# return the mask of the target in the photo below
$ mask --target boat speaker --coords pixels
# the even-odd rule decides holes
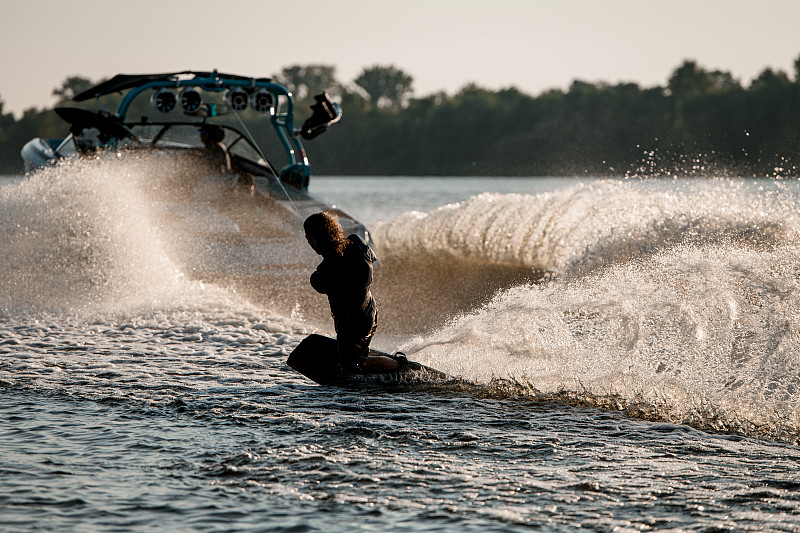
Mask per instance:
[[[166,89],[162,89],[152,94],[151,103],[159,112],[165,113],[169,113],[175,108],[177,101],[174,93]]]
[[[274,97],[267,89],[261,89],[254,93],[251,98],[251,104],[254,109],[259,112],[269,112],[274,106]]]
[[[198,111],[202,105],[202,96],[196,89],[190,88],[185,88],[180,94],[180,101],[182,109],[186,113],[194,113]]]
[[[227,94],[227,98],[229,106],[235,111],[243,111],[247,108],[249,99],[248,94],[241,88],[235,88],[230,90]]]

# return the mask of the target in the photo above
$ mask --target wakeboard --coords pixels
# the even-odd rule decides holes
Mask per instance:
[[[345,369],[337,364],[337,344],[335,339],[317,334],[311,334],[302,341],[290,354],[287,360],[289,366],[315,382],[322,385],[340,384],[364,382],[373,383],[415,383],[446,380],[448,376],[442,372],[413,361],[408,361],[402,353],[394,355],[379,351],[370,349],[369,354],[389,357],[396,360],[400,363],[399,369],[391,372],[370,372],[360,369]]]

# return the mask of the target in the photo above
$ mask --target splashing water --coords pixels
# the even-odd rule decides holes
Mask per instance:
[[[797,392],[800,387],[798,325],[798,187],[794,182],[722,181],[632,181],[598,181],[543,194],[485,194],[426,213],[409,212],[372,229],[382,262],[375,291],[381,303],[381,333],[395,334],[402,350],[420,361],[504,395],[526,394],[627,410],[637,416],[791,440],[800,435]],[[118,312],[136,315],[142,309],[168,313],[191,307],[234,309],[255,295],[190,280],[173,255],[174,245],[153,205],[153,186],[160,196],[173,176],[158,176],[162,164],[132,159],[76,164],[33,175],[19,185],[0,189],[0,232],[6,245],[0,263],[0,308],[6,317],[30,313],[105,315]],[[277,281],[299,286],[295,292],[281,293],[288,324],[302,322],[310,307],[294,295],[309,292],[302,267],[297,279]]]
[[[595,182],[544,194],[486,194],[424,214],[407,213],[373,230],[383,262],[374,288],[381,305],[378,348],[398,349],[462,380],[401,389],[318,387],[285,366],[286,357],[308,331],[312,311],[328,312],[324,297],[307,304],[308,276],[317,262],[299,233],[299,248],[291,237],[296,225],[279,206],[238,195],[219,179],[200,180],[212,190],[183,189],[175,184],[192,178],[162,161],[128,156],[60,167],[0,190],[0,269],[0,394],[4,524],[19,530],[128,529],[185,529],[189,523],[245,531],[284,529],[421,531],[430,529],[527,531],[531,529],[731,529],[746,531],[797,530],[798,446],[637,419],[685,422],[695,427],[800,442],[798,410],[797,184],[792,182],[722,181]],[[237,275],[202,278],[222,266]],[[415,186],[404,182],[406,199],[415,194]],[[212,203],[224,188],[224,202]],[[255,281],[233,284],[241,276]]]
[[[453,319],[446,327],[408,342],[401,350],[454,375],[500,388],[511,386],[504,394],[525,393],[629,410],[638,416],[793,440],[800,434],[800,339],[797,319],[800,260],[795,242],[798,228],[796,196],[781,183],[769,188],[740,181],[707,181],[666,188],[662,183],[600,183],[542,195],[484,195],[425,214],[406,214],[374,231],[384,257],[402,254],[446,262],[482,259],[495,265],[510,264],[554,273],[552,280],[504,288],[483,307]]]
[[[462,203],[448,205],[429,213],[409,212],[388,223],[379,224],[373,231],[381,257],[390,260],[425,257],[445,261],[475,260],[498,265],[511,265],[560,274],[576,273],[639,257],[672,244],[690,241],[711,243],[732,240],[748,241],[752,244],[762,246],[791,239],[798,227],[794,200],[789,203],[783,186],[757,196],[741,181],[691,182],[682,186],[662,183],[602,181],[538,195],[506,194],[482,194]]]
[[[29,313],[88,314],[177,307],[196,304],[209,298],[226,300],[227,295],[197,281],[189,281],[167,252],[168,238],[153,211],[153,204],[146,191],[157,176],[151,160],[130,158],[123,163],[110,156],[96,160],[68,163],[29,176],[18,185],[0,189],[0,231],[4,244],[4,252],[0,258],[0,312],[5,315],[17,315]]]

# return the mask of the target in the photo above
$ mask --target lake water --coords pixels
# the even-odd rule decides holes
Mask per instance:
[[[800,531],[800,295],[799,202],[797,182],[718,179],[685,181],[446,178],[314,178],[310,189],[367,224],[382,262],[375,289],[385,319],[375,343],[458,377],[450,382],[377,388],[318,387],[284,365],[287,354],[314,327],[297,314],[287,317],[243,294],[155,266],[167,262],[155,237],[130,230],[132,203],[83,185],[84,169],[66,167],[45,179],[4,178],[0,194],[0,271],[0,531],[574,531]],[[71,295],[55,289],[84,282],[87,271],[105,297],[69,307]],[[108,168],[108,179],[122,184],[131,175]]]

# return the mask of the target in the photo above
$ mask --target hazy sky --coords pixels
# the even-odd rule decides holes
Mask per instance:
[[[534,96],[549,88],[568,88],[572,80],[620,82],[631,81],[647,86],[664,85],[670,74],[684,59],[694,59],[705,68],[729,71],[745,85],[767,66],[792,73],[794,60],[800,56],[800,0],[344,0],[332,1],[214,0],[105,0],[0,0],[0,48],[0,96],[7,112],[53,105],[52,89],[72,74],[96,80],[113,74],[215,69],[242,75],[271,76],[287,65],[319,63],[336,66],[340,81],[350,83],[365,67],[377,64],[398,66],[413,77],[416,96],[443,90],[452,94],[471,81],[489,89],[514,86]]]

